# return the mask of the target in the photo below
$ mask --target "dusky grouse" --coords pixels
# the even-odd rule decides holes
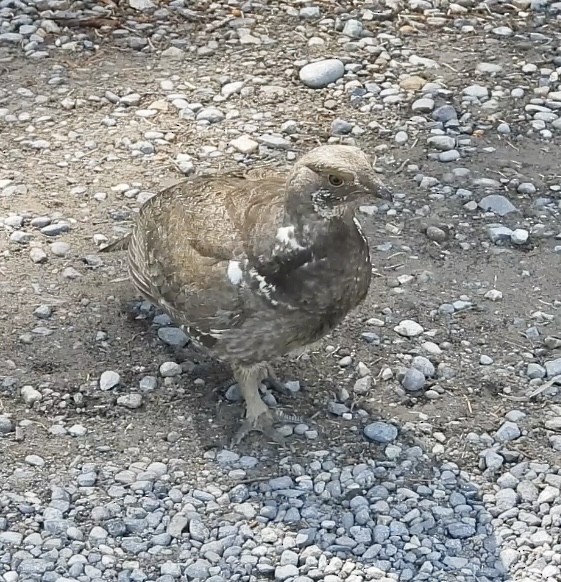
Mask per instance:
[[[208,177],[196,177],[173,186],[152,197],[142,207],[132,232],[101,250],[121,250],[127,248],[130,277],[142,295],[161,308],[214,356],[230,364],[246,404],[246,418],[233,440],[236,444],[253,429],[279,440],[273,427],[273,414],[258,394],[261,381],[270,376],[268,364],[272,359],[315,342],[330,331],[365,298],[371,278],[371,264],[368,246],[354,213],[358,204],[372,197],[391,199],[391,194],[377,176],[367,156],[357,147],[325,144],[310,151],[299,159],[289,173],[256,170]]]

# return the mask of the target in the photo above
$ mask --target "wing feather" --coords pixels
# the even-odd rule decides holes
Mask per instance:
[[[275,234],[284,217],[284,177],[261,176],[257,179],[229,175],[194,179],[174,186],[151,198],[142,208],[128,244],[130,277],[143,295],[166,310],[177,321],[196,329],[199,334],[217,335],[210,330],[226,329],[239,326],[258,309],[262,307],[242,284],[234,284],[228,274],[231,260],[249,268],[250,257],[273,245]]]

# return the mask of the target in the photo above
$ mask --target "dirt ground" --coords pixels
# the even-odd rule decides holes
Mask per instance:
[[[31,452],[48,459],[126,458],[133,447],[154,458],[184,458],[196,469],[208,447],[222,446],[238,424],[241,408],[224,400],[224,385],[229,372],[190,348],[177,353],[159,340],[151,314],[139,316],[138,297],[127,280],[123,254],[97,255],[96,234],[112,238],[126,231],[139,205],[135,197],[125,198],[119,183],[152,193],[182,176],[174,162],[177,152],[197,155],[202,145],[222,146],[231,134],[228,121],[205,132],[182,119],[170,108],[149,119],[116,113],[117,125],[103,125],[116,107],[101,97],[109,90],[119,95],[131,90],[140,94],[144,108],[162,97],[158,82],[175,76],[177,86],[214,87],[219,73],[235,79],[247,77],[247,60],[256,63],[252,75],[264,75],[270,84],[301,55],[291,47],[276,53],[275,71],[267,71],[265,51],[218,62],[212,58],[170,63],[155,56],[117,50],[104,43],[95,56],[57,54],[47,61],[31,61],[21,56],[3,62],[0,104],[21,115],[19,123],[0,123],[0,178],[21,186],[16,195],[0,198],[0,216],[23,215],[33,242],[46,250],[47,260],[36,265],[30,258],[30,244],[10,242],[8,229],[0,238],[0,410],[21,424],[17,432],[0,440],[3,467],[15,467]],[[369,131],[357,140],[366,151],[378,153],[378,164],[397,196],[396,213],[359,217],[371,242],[375,276],[367,301],[305,359],[277,363],[280,377],[301,380],[303,390],[290,399],[281,399],[282,410],[305,415],[320,433],[314,446],[342,450],[351,459],[380,454],[361,434],[361,425],[378,418],[395,421],[405,436],[435,444],[434,432],[444,433],[446,458],[477,471],[478,451],[469,445],[468,433],[494,433],[509,410],[521,409],[527,416],[517,424],[526,432],[508,447],[516,456],[554,463],[559,454],[551,448],[543,424],[544,412],[561,400],[554,386],[548,394],[526,399],[533,389],[525,375],[525,365],[561,356],[542,347],[543,336],[560,336],[561,253],[554,253],[555,237],[533,236],[524,247],[495,246],[488,240],[487,225],[496,222],[515,228],[544,223],[546,231],[560,232],[559,214],[536,208],[534,199],[541,195],[561,201],[559,193],[546,188],[560,183],[558,138],[546,143],[525,135],[522,141],[499,135],[480,119],[480,132],[460,163],[476,178],[517,178],[539,187],[536,196],[521,195],[505,184],[503,190],[521,212],[503,219],[465,210],[463,201],[451,196],[436,196],[416,185],[415,173],[442,178],[450,167],[427,158],[424,139],[414,140],[406,148],[393,144],[394,127],[410,127],[407,105],[376,118],[353,110],[346,101],[335,112],[324,107],[325,93],[309,91],[294,78],[279,110],[266,96],[237,106],[250,119],[252,111],[271,111],[267,125],[276,127],[290,117],[302,124],[294,149],[301,152],[327,137],[333,117],[352,116],[365,125],[376,120],[382,129]],[[400,338],[392,329],[403,319],[414,319],[428,331],[427,339],[447,348],[431,361],[447,363],[455,372],[454,378],[430,380],[441,392],[436,400],[404,393],[395,376],[411,355],[424,354],[419,341]],[[447,64],[436,75],[452,88],[458,85],[458,69],[472,75],[476,63],[492,60],[508,68],[523,52],[515,43],[506,46],[484,41],[442,52],[425,37],[409,38],[411,51]],[[354,406],[370,412],[369,418],[347,421],[329,414],[326,407],[343,388],[350,391],[357,376],[355,365],[342,369],[337,362],[347,353],[377,374],[387,366],[395,377],[378,381],[368,396],[351,397]],[[135,391],[142,376],[158,376],[158,366],[169,359],[182,362],[186,372],[179,379],[144,395],[141,408],[131,410],[116,404],[118,396]],[[148,131],[174,132],[176,138],[149,157],[131,155],[125,140],[137,141]],[[70,231],[50,240],[26,220],[42,216],[60,217],[71,223]],[[240,445],[240,451],[278,461],[286,452],[255,435]],[[119,388],[101,393],[97,381],[104,370],[117,370],[122,379]],[[451,316],[439,314],[439,306],[466,295],[474,306]],[[451,231],[447,240],[437,244],[422,233],[426,224],[446,225]],[[50,433],[52,425],[78,425],[88,429],[79,439]],[[43,399],[28,409],[19,394],[26,384],[41,390]],[[301,436],[288,439],[296,454],[305,455],[310,444]],[[55,240],[70,243],[66,257],[55,256],[48,248]],[[227,155],[202,167],[235,167],[235,162]],[[38,305],[52,306],[52,316],[42,321],[33,314]],[[380,334],[381,345],[367,344],[360,336],[367,330]],[[502,291],[503,299],[494,303],[482,297],[490,288]],[[529,340],[523,332],[535,324],[543,335],[538,341]],[[508,112],[513,128],[521,115],[521,104]],[[273,152],[269,161],[284,164],[284,152]],[[395,286],[399,275],[414,275],[412,282]],[[479,364],[482,353],[494,359],[490,367]],[[78,101],[71,108],[60,106],[65,96]],[[367,323],[372,317],[386,322],[380,328]],[[467,182],[478,200],[485,193]],[[204,99],[203,92],[192,88],[192,98]],[[35,95],[49,95],[49,101],[38,104]],[[35,140],[49,140],[49,148],[39,148]],[[537,62],[543,49],[531,48]],[[27,87],[34,97],[26,97],[20,90]],[[64,81],[49,84],[54,76]]]

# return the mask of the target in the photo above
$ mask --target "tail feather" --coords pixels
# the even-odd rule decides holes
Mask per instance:
[[[127,249],[129,245],[131,235],[130,233],[123,236],[123,237],[100,248],[98,252],[109,252],[122,251]]]

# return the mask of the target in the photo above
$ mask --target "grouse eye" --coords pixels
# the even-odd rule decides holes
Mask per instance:
[[[339,176],[335,175],[329,175],[328,179],[330,184],[333,186],[338,187],[342,185],[343,181]]]

